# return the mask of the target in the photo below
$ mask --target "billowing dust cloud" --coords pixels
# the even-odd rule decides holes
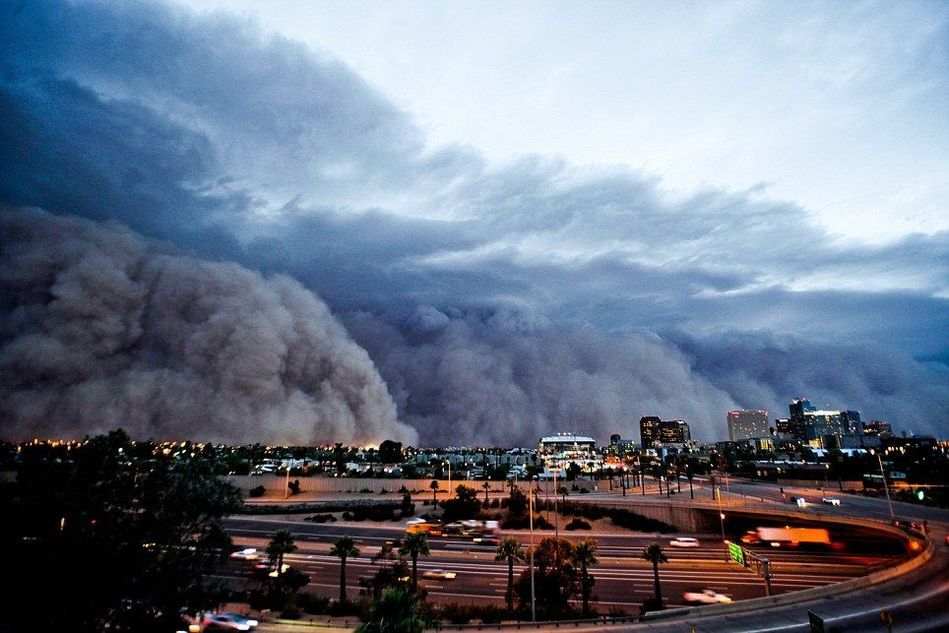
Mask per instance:
[[[50,215],[41,210],[0,210],[0,433],[7,438],[42,436],[76,437],[120,427],[141,438],[308,444],[333,442],[376,443],[387,438],[414,444],[416,432],[397,420],[396,408],[370,358],[349,336],[320,299],[287,276],[265,277],[235,264],[213,263],[171,253],[120,226]]]

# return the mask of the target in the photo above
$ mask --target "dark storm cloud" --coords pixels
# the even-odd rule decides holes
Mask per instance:
[[[912,366],[899,397],[882,408],[896,425],[920,422],[909,395],[946,382],[940,368],[915,363],[910,355],[946,363],[948,235],[912,236],[882,247],[848,244],[825,234],[794,204],[762,200],[759,193],[710,190],[671,200],[656,181],[627,170],[580,169],[567,163],[530,156],[491,167],[474,150],[457,147],[429,149],[415,123],[342,64],[286,39],[264,35],[250,22],[218,14],[202,15],[160,4],[48,3],[3,6],[0,34],[0,202],[118,222],[206,258],[236,261],[258,271],[289,274],[320,294],[335,310],[355,313],[346,320],[389,384],[402,419],[418,427],[425,442],[460,442],[460,436],[529,439],[538,432],[587,426],[602,432],[644,412],[692,418],[704,440],[721,436],[721,409],[748,397],[717,361],[716,337],[723,331],[775,332],[814,356],[836,356],[826,339],[871,346],[879,340],[894,346],[876,362],[897,372]],[[864,387],[839,392],[846,405],[866,410],[883,402],[868,375],[857,373]],[[765,376],[754,380],[767,402],[802,395]],[[668,376],[683,404],[650,392],[649,371]],[[937,430],[949,416],[949,405],[938,399]],[[478,412],[463,427],[454,426],[464,411]],[[814,393],[839,393],[813,382]],[[589,372],[584,359],[600,363]]]
[[[365,314],[353,315],[345,321],[352,334],[373,356],[400,408],[402,419],[419,430],[421,435],[446,442],[476,445],[509,444],[533,445],[539,436],[565,430],[584,432],[603,440],[616,431],[627,437],[638,437],[638,419],[643,415],[689,418],[697,438],[715,437],[718,413],[735,406],[729,395],[692,372],[686,359],[671,345],[653,335],[613,337],[591,329],[567,329],[551,327],[542,319],[502,312],[478,317],[469,314],[452,318],[429,307],[421,309],[399,327]]]
[[[891,347],[876,343],[848,343],[814,342],[791,337],[766,334],[732,333],[701,338],[678,337],[675,342],[683,352],[693,359],[695,371],[747,407],[767,407],[775,417],[788,417],[787,394],[805,395],[818,407],[829,409],[860,409],[865,422],[871,419],[900,420],[902,428],[916,433],[941,434],[945,432],[945,412],[949,407],[949,374],[944,365],[929,367],[911,360]]]
[[[71,218],[57,218],[37,210],[6,210],[0,217],[0,307],[0,428],[5,437],[72,436],[122,427],[139,437],[299,443],[377,442],[388,437],[414,443],[416,432],[396,421],[396,409],[366,352],[354,343],[320,300],[288,277],[265,278],[234,264],[213,263],[160,252],[127,229]]]

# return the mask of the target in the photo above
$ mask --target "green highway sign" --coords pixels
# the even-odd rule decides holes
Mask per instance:
[[[728,542],[728,548],[731,559],[745,566],[745,560],[743,550],[741,546],[735,543]]]

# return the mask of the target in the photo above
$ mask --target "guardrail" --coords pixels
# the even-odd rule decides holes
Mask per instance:
[[[811,601],[878,585],[916,572],[932,558],[936,550],[935,544],[927,535],[910,533],[888,523],[872,519],[836,516],[818,517],[806,512],[786,512],[785,516],[808,520],[821,520],[833,523],[855,525],[885,532],[908,543],[923,541],[922,552],[897,566],[873,572],[863,577],[810,589],[759,598],[749,599],[722,605],[710,605],[654,611],[637,616],[533,622],[524,621],[472,624],[438,624],[434,630],[486,630],[560,628],[576,628],[580,626],[603,626],[640,623],[691,616],[696,617],[734,614]],[[774,506],[770,505],[759,509],[752,507],[730,508],[736,509],[774,513]],[[602,503],[602,499],[590,499],[590,503]],[[701,509],[717,509],[717,505],[710,505]]]

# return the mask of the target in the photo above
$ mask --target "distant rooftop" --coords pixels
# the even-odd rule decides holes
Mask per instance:
[[[548,444],[551,443],[559,443],[563,444],[570,443],[575,443],[579,444],[588,443],[595,443],[594,438],[587,436],[582,436],[570,433],[559,433],[551,436],[545,436],[540,439],[540,443]]]

